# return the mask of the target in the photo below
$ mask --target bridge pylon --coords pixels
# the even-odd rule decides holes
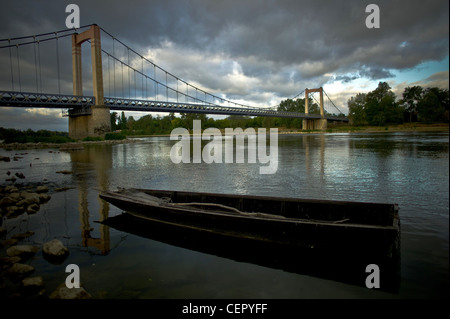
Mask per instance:
[[[305,113],[309,115],[309,93],[319,92],[320,94],[320,114],[321,118],[313,119],[303,119],[302,128],[304,130],[326,130],[327,128],[327,120],[325,117],[323,98],[323,89],[321,86],[320,88],[312,89],[305,89]]]
[[[104,105],[103,77],[102,70],[102,65],[100,27],[96,25],[92,25],[89,29],[79,34],[72,34],[72,65],[73,87],[73,94],[79,96],[83,96],[82,77],[82,67],[81,46],[85,41],[90,41],[91,45],[92,73],[93,79],[93,93],[95,100],[95,105],[88,109],[83,111],[77,110],[73,110],[69,111],[69,137],[76,139],[82,139],[89,136],[104,136],[104,134],[111,131],[110,116],[110,108]]]

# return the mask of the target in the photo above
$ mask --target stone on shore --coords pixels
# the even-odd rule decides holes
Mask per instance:
[[[53,239],[43,245],[43,254],[44,256],[49,262],[54,263],[60,263],[68,256],[69,252],[69,250],[65,247],[61,241],[57,239]]]
[[[10,257],[18,256],[19,257],[23,260],[25,260],[29,258],[35,254],[40,248],[36,246],[28,245],[16,245],[9,247],[6,251],[7,255]]]
[[[37,196],[39,196],[40,204],[42,204],[48,202],[51,198],[51,196],[47,194],[42,194],[42,193]]]
[[[33,236],[35,233],[32,231],[26,231],[28,232],[16,234],[11,236],[12,239],[15,239],[22,240],[29,237]]]
[[[60,285],[50,294],[49,298],[52,299],[90,299],[91,295],[82,287],[78,288],[66,288],[68,287],[64,283]]]
[[[24,199],[16,204],[19,206],[35,204],[39,204],[40,203],[40,199],[38,194],[34,193],[30,193],[25,191],[23,192],[22,193],[21,191],[20,196]]]
[[[49,191],[49,188],[46,186],[37,186],[36,191],[36,193],[45,193]]]
[[[28,296],[31,295],[42,296],[45,292],[43,278],[40,276],[34,276],[36,277],[31,277],[23,279],[21,289],[22,293]]]
[[[36,204],[31,204],[31,205],[27,207],[26,211],[28,215],[34,214],[38,212],[40,208],[40,206]]]
[[[32,273],[35,269],[34,267],[27,264],[18,263],[14,263],[13,266],[8,269],[8,273],[10,276],[17,277],[23,277],[27,276]]]
[[[7,267],[11,266],[16,263],[20,262],[21,258],[17,256],[12,256],[14,257],[0,257],[0,266],[6,265]]]

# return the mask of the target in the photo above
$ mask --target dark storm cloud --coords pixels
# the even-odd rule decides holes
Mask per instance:
[[[224,53],[238,60],[253,56],[264,62],[270,62],[273,68],[304,63],[324,62],[327,72],[345,72],[350,69],[364,64],[369,70],[398,69],[409,68],[427,60],[440,60],[448,54],[448,1],[434,1],[377,1],[381,14],[381,29],[366,29],[365,24],[366,15],[365,10],[366,3],[362,1],[243,1],[239,0],[215,1],[200,0],[188,1],[133,1],[125,2],[121,0],[99,1],[81,1],[75,1],[81,8],[81,24],[96,23],[124,41],[142,48],[159,46],[165,39],[179,46],[212,53]],[[11,15],[4,17],[0,23],[2,36],[38,32],[65,28],[65,6],[72,1],[20,1],[3,4]],[[257,75],[264,71],[248,68],[249,75]],[[375,71],[363,75],[379,77],[379,72]],[[306,73],[307,77],[317,75],[313,73]],[[406,46],[399,45],[406,42]]]
[[[66,6],[71,3],[77,3],[81,9],[81,25],[96,23],[137,51],[150,57],[159,65],[183,79],[215,93],[244,100],[250,97],[256,103],[264,99],[275,100],[292,96],[306,87],[315,87],[336,81],[348,83],[360,78],[372,80],[393,79],[395,70],[411,69],[427,61],[440,61],[449,54],[448,30],[448,1],[440,0],[427,1],[419,0],[396,1],[388,0],[367,1],[329,0],[325,1],[271,0],[248,1],[236,0],[219,1],[203,0],[184,1],[180,0],[135,0],[131,1],[115,0],[102,1],[82,0],[54,0],[34,1],[4,1],[1,9],[5,13],[0,21],[0,38],[4,38],[65,29]],[[368,3],[378,3],[380,10],[381,29],[368,29],[365,25],[367,14],[364,9]],[[70,88],[70,64],[66,71],[63,85]]]

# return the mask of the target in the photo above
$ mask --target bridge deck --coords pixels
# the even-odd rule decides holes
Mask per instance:
[[[111,110],[128,111],[155,112],[194,113],[225,115],[232,115],[255,116],[278,117],[313,119],[321,119],[320,114],[309,114],[293,112],[284,112],[268,109],[256,108],[230,107],[212,104],[205,104],[159,101],[152,101],[132,99],[110,98],[105,96],[103,105],[108,106]],[[91,96],[80,96],[42,93],[0,91],[0,106],[7,107],[26,107],[49,108],[73,109],[65,115],[83,115],[90,114],[90,106],[95,105],[95,98]],[[335,116],[326,116],[326,120],[341,121],[345,122],[349,119]]]

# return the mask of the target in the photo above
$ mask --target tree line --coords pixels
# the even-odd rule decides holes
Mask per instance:
[[[68,136],[68,132],[59,132],[46,130],[42,130],[34,131],[30,129],[25,130],[21,130],[9,128],[0,127],[0,140],[4,143],[60,143],[73,142],[75,141]]]
[[[207,117],[205,114],[189,113],[181,113],[179,117],[172,113],[162,117],[160,115],[154,116],[150,114],[143,116],[135,121],[133,116],[126,117],[123,111],[120,115],[116,112],[111,112],[111,127],[113,131],[119,130],[128,135],[147,135],[170,134],[172,130],[178,127],[182,127],[192,131],[193,127],[193,120],[201,120],[202,129],[206,129],[211,127],[220,129],[241,127],[243,129],[251,127],[256,128],[260,128],[282,127],[281,119],[270,117],[229,116],[224,119],[216,119]]]
[[[128,135],[144,135],[169,134],[175,128],[182,127],[192,131],[193,120],[201,120],[202,130],[211,127],[220,129],[231,128],[269,128],[277,127],[302,129],[302,118],[297,118],[262,117],[238,116],[237,115],[229,116],[224,119],[216,119],[207,117],[205,114],[187,113],[182,113],[177,118],[173,112],[165,116],[153,116],[149,114],[135,120],[133,116],[126,117],[122,110],[121,114],[114,112],[111,113],[111,127],[113,131],[120,130]],[[305,98],[300,98],[295,100],[291,99],[283,100],[277,108],[278,111],[305,113]],[[309,113],[316,114],[320,114],[319,105],[309,98]],[[330,115],[338,116],[335,113]],[[344,114],[338,115],[344,117]]]
[[[375,90],[368,93],[360,93],[348,99],[349,116],[350,123],[356,126],[363,125],[369,125],[382,126],[388,124],[400,124],[406,122],[423,122],[427,123],[434,122],[449,122],[449,90],[441,89],[436,87],[424,88],[420,86],[411,86],[404,89],[401,99],[397,100],[389,85],[385,82],[380,82]]]

